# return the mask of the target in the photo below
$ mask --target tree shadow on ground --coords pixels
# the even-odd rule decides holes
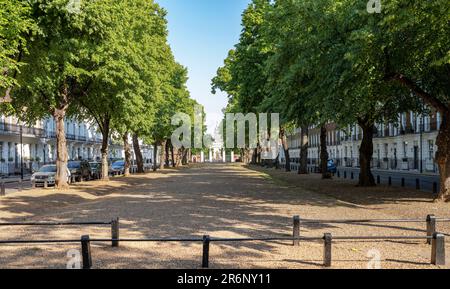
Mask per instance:
[[[313,208],[325,212],[340,210],[344,212],[352,211],[356,214],[364,208],[307,191],[300,192],[288,186],[278,184],[256,172],[243,169],[239,166],[209,165],[127,177],[112,178],[109,183],[99,182],[78,183],[73,190],[63,193],[48,191],[46,195],[24,194],[16,197],[10,196],[1,200],[2,222],[25,221],[107,221],[120,216],[121,238],[200,237],[206,233],[214,237],[270,237],[274,236],[287,237],[292,235],[292,216],[308,208]],[[138,268],[141,261],[145,267],[182,268],[196,268],[198,264],[198,257],[201,252],[201,244],[191,243],[180,246],[189,255],[198,256],[191,258],[177,257],[176,248],[166,244],[156,247],[149,245],[144,248],[138,248],[125,244],[119,249],[109,249],[107,245],[96,247],[102,254],[99,262],[95,266],[101,267],[102,262],[108,262],[109,266]],[[52,238],[79,238],[83,234],[89,234],[93,237],[106,238],[110,236],[108,227],[97,227],[48,227],[0,228],[1,237],[29,239]],[[293,250],[290,242],[241,242],[230,245],[216,244],[212,245],[228,256],[239,258],[264,259],[271,254],[281,254],[280,261],[287,259],[278,250]],[[302,233],[319,236],[326,232],[363,233],[348,226],[320,224],[302,227]],[[23,253],[13,251],[3,257],[2,264],[18,264]],[[399,231],[409,228],[405,226],[392,226],[388,229]],[[27,256],[39,255],[40,250],[26,252]],[[227,266],[219,262],[217,266]],[[364,229],[371,225],[364,224]],[[230,252],[237,249],[238,253]]]
[[[299,175],[294,172],[288,173],[282,170],[269,169],[256,166],[248,166],[249,169],[267,174],[276,181],[289,186],[307,190],[334,198],[357,205],[368,205],[388,203],[390,204],[397,203],[407,203],[411,202],[418,203],[433,203],[435,196],[429,192],[422,191],[405,188],[391,187],[384,185],[379,185],[375,187],[363,188],[356,186],[358,182],[334,178],[335,179],[322,180],[320,174]]]

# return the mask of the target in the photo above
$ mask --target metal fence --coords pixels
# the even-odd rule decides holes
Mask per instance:
[[[77,222],[0,222],[0,227],[14,227],[23,226],[44,227],[67,226],[102,226],[109,225],[111,228],[111,243],[112,247],[118,247],[119,243],[115,240],[119,239],[120,226],[119,225],[119,218],[115,218],[110,221],[99,221]],[[0,240],[0,244],[5,244],[12,243],[10,244],[19,243],[42,243],[46,240],[35,241],[37,240]],[[51,240],[47,240],[47,243],[52,243]]]
[[[294,246],[299,246],[301,242],[322,242],[324,250],[323,253],[323,267],[332,267],[332,247],[333,241],[346,240],[376,240],[380,241],[395,240],[426,240],[431,246],[431,253],[430,264],[442,266],[446,264],[445,249],[445,235],[436,231],[436,222],[450,222],[450,218],[439,218],[433,215],[428,215],[426,219],[357,219],[331,220],[322,220],[302,219],[298,216],[293,216],[293,233],[292,237],[284,236],[264,237],[256,238],[215,238],[205,234],[203,237],[185,238],[142,238],[138,239],[124,238],[119,238],[119,218],[113,220],[109,222],[39,222],[17,223],[0,223],[0,226],[60,226],[111,225],[111,238],[105,238],[91,239],[89,235],[84,235],[79,239],[41,240],[0,240],[0,244],[56,244],[81,243],[82,266],[84,270],[92,268],[92,264],[91,243],[100,243],[111,242],[113,247],[119,247],[119,243],[134,242],[173,242],[202,243],[202,257],[201,264],[202,268],[209,268],[210,243],[254,242],[292,241]],[[321,236],[308,237],[300,235],[301,229],[301,224],[332,224],[336,223],[343,224],[372,223],[419,223],[425,221],[427,230],[426,235],[420,236],[334,236],[330,233],[326,233]]]

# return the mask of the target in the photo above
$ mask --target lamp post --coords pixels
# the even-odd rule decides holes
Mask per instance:
[[[23,126],[21,123],[20,128],[20,146],[21,150],[20,153],[21,169],[21,179],[23,182],[24,176],[24,171],[23,164],[24,166],[23,159]]]
[[[21,170],[21,181],[23,181],[24,177],[24,170],[23,153],[23,124],[21,121],[20,126],[20,146],[21,150],[20,152]],[[27,111],[27,107],[23,107],[22,110],[22,111],[25,115]]]
[[[420,135],[420,172],[422,175],[423,171],[423,141],[424,123],[424,102],[422,102],[422,111],[420,117],[420,125],[419,129]]]

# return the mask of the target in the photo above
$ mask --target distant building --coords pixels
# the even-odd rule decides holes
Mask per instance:
[[[374,135],[374,152],[372,162],[372,167],[377,169],[411,171],[430,173],[438,173],[438,169],[435,163],[436,145],[436,140],[441,123],[440,113],[434,112],[428,115],[422,115],[411,112],[399,114],[397,123],[377,123]],[[327,146],[330,159],[334,160],[337,166],[348,167],[359,167],[359,150],[362,138],[362,130],[356,125],[340,128],[334,123],[326,124],[327,132]],[[313,169],[319,167],[320,157],[320,128],[311,125],[309,132],[308,165]],[[288,138],[291,162],[295,165],[299,163],[301,142],[300,137],[301,129],[296,129]],[[284,155],[281,150],[281,161],[285,162]]]
[[[0,121],[0,174],[6,175],[11,174],[17,174],[21,171],[22,160],[26,171],[36,168],[43,164],[52,163],[56,161],[56,126],[53,118],[48,118],[38,121],[34,126],[30,127],[21,123],[14,117],[7,117],[2,115]],[[68,119],[65,122],[65,130],[66,134],[69,160],[99,160],[101,156],[102,137],[96,126],[86,122],[84,122]],[[123,146],[110,141],[109,152],[109,158],[124,158]],[[142,150],[145,160],[151,159],[153,154],[153,149],[146,146],[142,146]],[[22,131],[22,145],[20,138]]]

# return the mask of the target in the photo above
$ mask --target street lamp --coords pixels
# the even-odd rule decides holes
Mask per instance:
[[[24,125],[20,124],[20,143],[21,151],[20,155],[21,165],[21,178],[22,182],[24,178],[24,171],[23,164],[24,166],[23,159],[23,126]]]
[[[23,153],[23,124],[21,121],[20,126],[20,143],[21,151],[20,155],[21,167],[21,181],[23,181],[24,177],[24,170]],[[27,107],[23,107],[22,110],[23,113],[25,114],[27,111]]]
[[[420,133],[420,172],[422,175],[423,171],[423,141],[424,123],[424,113],[423,115],[424,108],[424,104],[422,101],[422,110],[420,118],[420,125],[419,129]]]

